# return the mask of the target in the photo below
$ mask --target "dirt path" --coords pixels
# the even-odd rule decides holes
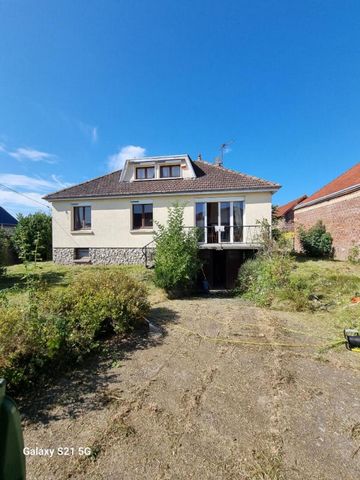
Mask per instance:
[[[318,346],[321,340],[311,334],[311,318],[267,311],[247,306],[237,299],[210,298],[165,302],[152,311],[152,321],[161,326],[165,335],[155,334],[137,344],[111,344],[103,360],[65,378],[34,400],[32,408],[25,408],[25,442],[27,447],[74,447],[74,456],[27,457],[28,480],[57,479],[151,480],[160,479],[309,479],[348,480],[359,478],[357,466],[360,456],[360,359],[347,352],[318,355]],[[92,446],[92,457],[78,456],[78,448]],[[307,345],[301,348],[283,346],[283,344]]]

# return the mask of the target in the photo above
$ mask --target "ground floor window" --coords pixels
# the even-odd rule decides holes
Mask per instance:
[[[134,204],[132,210],[132,229],[153,228],[153,204]]]
[[[75,260],[79,260],[88,259],[89,257],[89,248],[75,248]]]

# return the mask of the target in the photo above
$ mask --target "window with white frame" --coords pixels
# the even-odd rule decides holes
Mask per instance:
[[[197,202],[195,208],[195,223],[199,230],[200,242],[207,243],[223,243],[244,242],[244,228],[243,224],[244,210],[244,201],[240,200],[228,201],[220,201]]]

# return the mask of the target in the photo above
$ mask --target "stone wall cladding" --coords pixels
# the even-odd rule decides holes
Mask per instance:
[[[74,249],[72,248],[53,248],[53,259],[54,263],[63,264],[73,264],[74,262]]]
[[[140,248],[89,248],[90,264],[104,265],[121,264],[127,265],[144,264],[145,261],[142,249]],[[61,264],[74,264],[74,248],[53,248],[53,262]],[[149,258],[154,249],[148,249],[148,256]]]
[[[316,208],[295,210],[295,226],[303,225],[307,229],[315,224],[318,220],[322,220],[326,227],[333,237],[333,244],[335,251],[335,258],[341,260],[347,260],[350,248],[354,245],[360,245],[360,196],[354,197],[344,196],[341,200],[333,203],[327,202],[323,205]],[[299,250],[299,242],[297,238],[296,246]]]
[[[115,264],[144,264],[144,256],[141,248],[90,248],[90,259],[92,264],[108,265]]]

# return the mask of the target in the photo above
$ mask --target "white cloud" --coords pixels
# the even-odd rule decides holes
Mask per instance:
[[[43,189],[55,188],[55,182],[42,179],[38,178],[35,178],[23,175],[9,174],[0,174],[0,183],[5,184],[11,187],[22,187],[28,189],[38,188]]]
[[[140,146],[128,145],[123,147],[116,153],[108,157],[108,167],[110,171],[120,170],[124,165],[124,164],[127,159],[142,158],[145,156],[146,149]]]
[[[24,211],[24,207],[32,208],[38,210],[48,211],[47,205],[46,201],[42,199],[42,195],[38,193],[34,192],[27,192],[25,197],[18,194],[14,192],[5,190],[0,190],[0,204],[6,209],[19,211],[19,208]]]
[[[53,189],[65,188],[71,185],[63,182],[60,178],[55,175],[51,175],[51,181],[45,179],[15,174],[0,174],[0,183],[10,187],[21,187],[27,189],[36,189],[42,191],[47,191]]]
[[[42,197],[50,191],[55,191],[72,185],[64,182],[60,178],[53,174],[50,179],[46,179],[15,174],[0,174],[0,205],[11,212],[28,213],[33,210],[40,210],[47,211],[47,203]]]
[[[37,162],[43,161],[47,163],[55,163],[56,156],[52,154],[34,149],[30,147],[19,147],[15,151],[11,151],[4,149],[4,151],[10,156],[18,160],[28,160],[32,161]]]

